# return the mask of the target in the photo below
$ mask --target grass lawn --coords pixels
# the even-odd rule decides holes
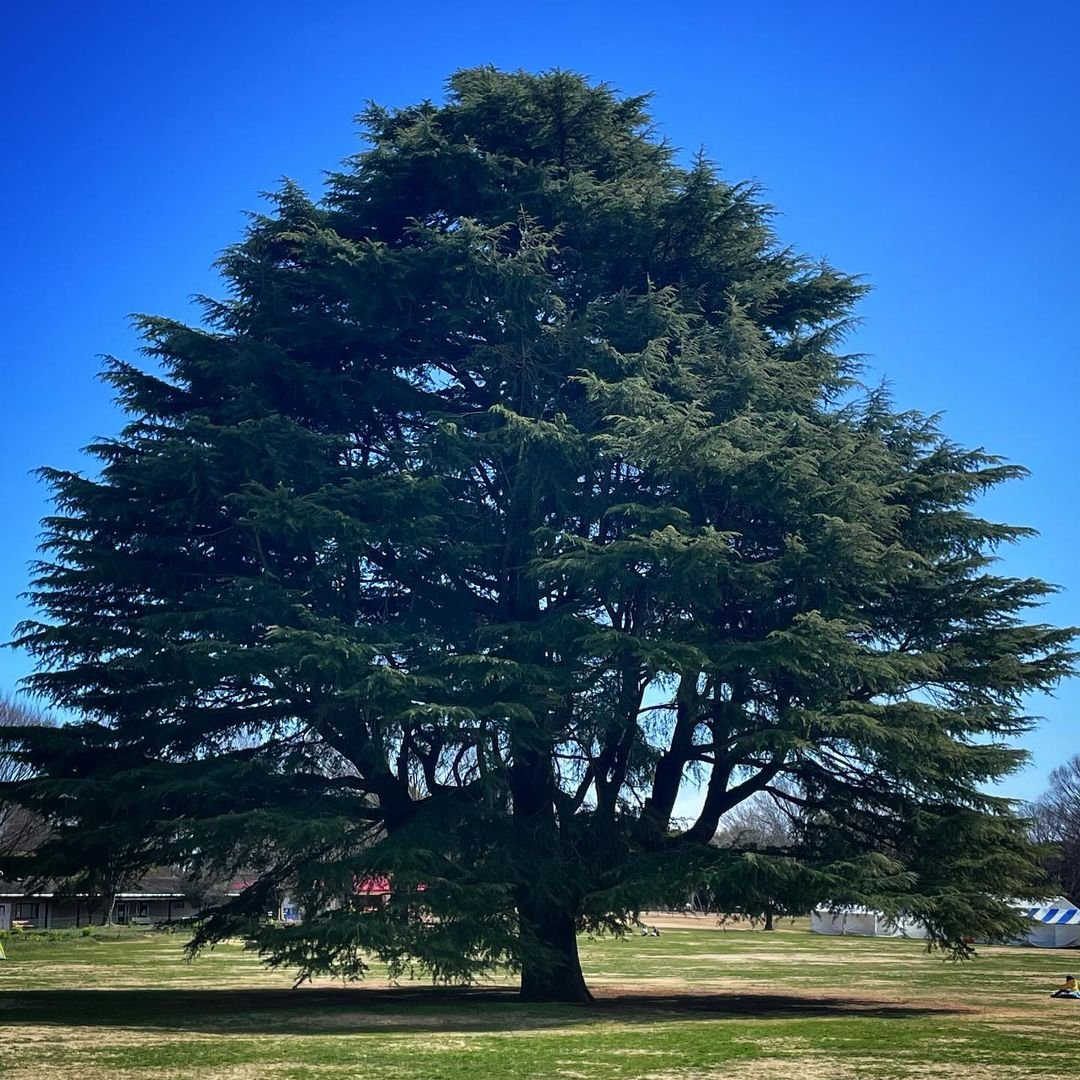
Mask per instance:
[[[224,946],[188,965],[182,958],[180,935],[130,935],[117,940],[9,941],[0,969],[0,1076],[7,1080],[200,1077],[241,1079],[326,1077],[413,1080],[494,1080],[528,1078],[707,1080],[777,1077],[783,1080],[1064,1078],[1077,1072],[1080,1001],[1048,999],[1048,991],[1080,963],[1078,953],[987,947],[977,960],[960,966],[926,954],[916,942],[816,937],[797,925],[768,933],[719,929],[705,919],[671,921],[660,937],[582,941],[583,961],[598,1003],[591,1007],[521,1006],[503,981],[463,993],[419,985],[346,987],[324,984],[293,991],[287,974],[268,972],[237,946]]]

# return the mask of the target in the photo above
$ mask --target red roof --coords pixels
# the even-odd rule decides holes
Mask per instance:
[[[371,896],[386,895],[393,891],[390,879],[382,875],[370,875],[354,879],[354,894]],[[422,892],[426,890],[426,885],[420,882],[416,887],[415,892]]]
[[[354,879],[354,893],[360,895],[385,895],[391,892],[390,880],[384,876],[368,876],[361,878]]]

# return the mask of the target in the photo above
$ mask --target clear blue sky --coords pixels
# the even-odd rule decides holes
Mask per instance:
[[[358,147],[351,119],[369,98],[393,105],[439,96],[447,73],[468,65],[577,69],[632,93],[655,91],[654,111],[664,133],[688,154],[703,144],[731,179],[758,178],[779,208],[782,238],[874,283],[854,348],[869,353],[871,377],[888,376],[900,404],[945,413],[945,429],[959,441],[985,446],[1033,469],[1034,478],[993,496],[988,512],[1042,532],[1007,557],[1009,571],[1046,577],[1067,590],[1044,610],[1052,622],[1080,624],[1080,573],[1075,552],[1080,204],[1076,54],[1080,16],[1074,2],[800,3],[473,2],[351,3],[43,3],[6,15],[0,68],[3,151],[0,198],[6,250],[0,293],[4,417],[0,437],[5,500],[0,546],[0,637],[26,612],[20,599],[46,503],[29,470],[40,464],[75,466],[80,448],[96,435],[115,432],[121,420],[95,377],[101,352],[131,357],[136,344],[125,317],[135,310],[195,318],[189,295],[218,289],[210,261],[243,227],[242,211],[284,174],[317,191],[322,173]],[[1076,682],[1031,707],[1048,719],[1026,740],[1035,764],[1006,787],[1021,798],[1037,794],[1049,769],[1080,749]],[[0,688],[12,688],[30,667],[26,658],[6,649],[0,656]]]

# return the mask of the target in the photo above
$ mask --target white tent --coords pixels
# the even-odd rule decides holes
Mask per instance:
[[[1028,920],[1030,928],[1027,933],[1016,939],[1016,943],[1046,948],[1063,948],[1080,946],[1080,908],[1062,898],[1046,904],[1024,906],[1023,913]]]
[[[822,907],[811,911],[811,931],[822,934],[923,939],[927,937],[925,927],[916,920],[903,917],[893,920],[872,909],[853,907],[830,908]],[[1012,944],[1023,944],[1045,948],[1059,948],[1080,947],[1080,907],[1062,897],[1052,901],[1037,904],[1030,901],[1010,901],[1028,920],[1029,929],[1013,940]]]
[[[811,911],[811,932],[830,935],[848,935],[874,937],[890,937],[923,939],[927,936],[925,928],[915,920],[902,917],[892,919],[880,912],[871,909],[855,907],[836,908],[817,908]]]

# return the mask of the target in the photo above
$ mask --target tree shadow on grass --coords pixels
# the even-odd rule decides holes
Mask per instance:
[[[788,1019],[834,1017],[908,1020],[921,1017],[957,1015],[969,1011],[964,1008],[919,1007],[864,999],[835,997],[811,998],[758,994],[623,994],[604,996],[588,1006],[522,1004],[514,992],[505,989],[375,988],[345,988],[261,989],[209,989],[25,990],[0,992],[0,1026],[116,1027],[243,1035],[334,1035],[371,1033],[462,1032],[502,1032],[605,1023],[650,1023],[708,1019]]]

